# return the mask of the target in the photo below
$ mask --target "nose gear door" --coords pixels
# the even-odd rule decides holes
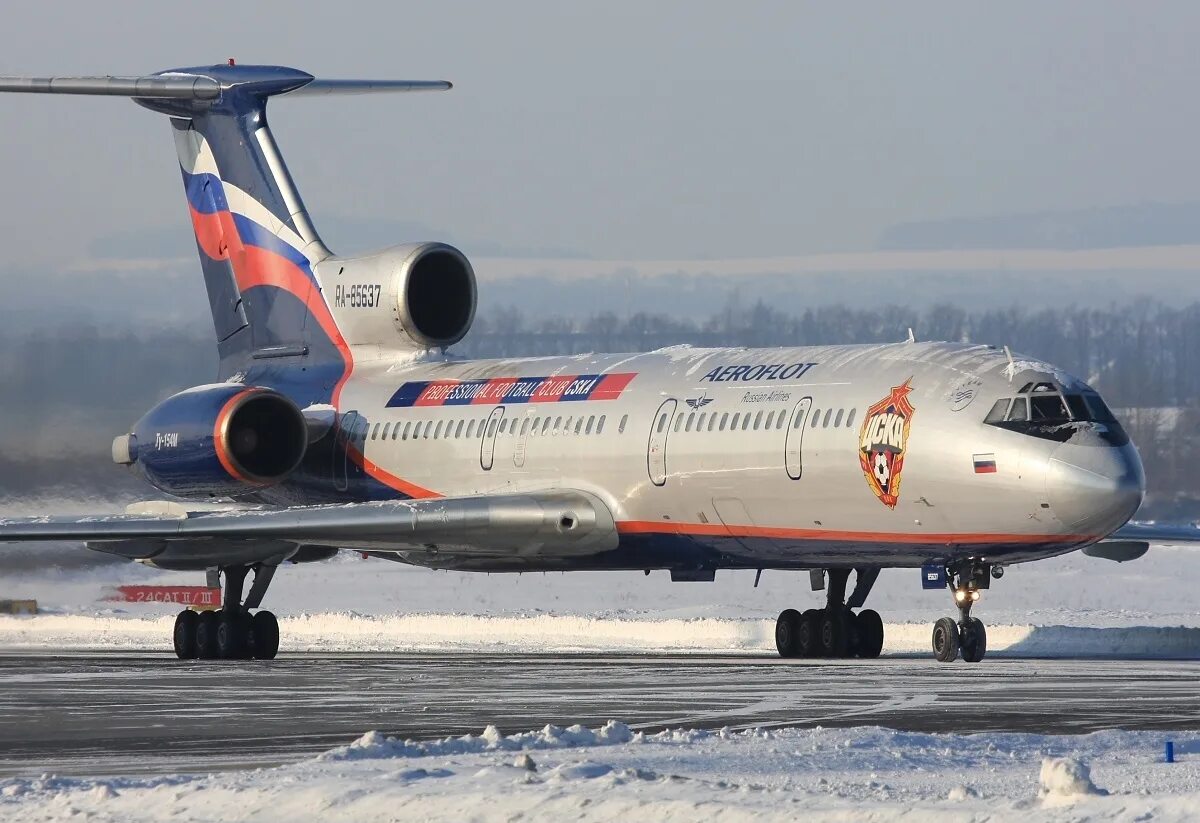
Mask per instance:
[[[802,449],[804,433],[812,401],[812,397],[805,397],[798,401],[789,420],[785,434],[785,466],[788,476],[794,480],[799,480],[802,475]]]
[[[666,452],[668,436],[670,432],[672,420],[678,403],[675,399],[668,399],[662,403],[652,419],[648,442],[647,459],[648,473],[655,486],[664,486],[667,478],[667,459]]]

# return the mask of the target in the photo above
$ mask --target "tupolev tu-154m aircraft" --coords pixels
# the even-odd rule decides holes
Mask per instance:
[[[448,82],[324,80],[291,68],[231,64],[179,69],[143,77],[0,78],[0,91],[124,96],[170,119],[221,358],[217,381],[165,399],[112,444],[114,458],[175,499],[231,503],[217,510],[172,502],[140,503],[121,515],[0,520],[0,542],[80,540],[91,548],[162,568],[224,575],[223,609],[179,613],[173,643],[179,658],[275,657],[279,623],[259,605],[280,564],[320,561],[343,549],[430,568],[498,572],[667,569],[675,581],[712,580],[717,569],[806,570],[828,597],[824,609],[784,610],[777,620],[777,648],[782,656],[877,657],[884,644],[882,619],[864,604],[882,567],[922,568],[923,586],[950,589],[960,617],[937,620],[931,642],[938,661],[980,661],[986,652],[986,630],[970,609],[1006,566],[1083,549],[1117,560],[1138,556],[1155,530],[1118,532],[1143,500],[1144,478],[1138,452],[1097,391],[1059,368],[991,346],[919,342],[752,350],[673,348],[646,353],[467,361],[445,353],[470,330],[476,306],[476,280],[466,256],[444,243],[412,243],[357,257],[337,257],[319,239],[267,124],[269,98],[450,89]]]

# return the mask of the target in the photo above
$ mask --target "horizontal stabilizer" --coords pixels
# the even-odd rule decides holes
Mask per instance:
[[[147,100],[173,100],[216,101],[227,90],[236,87],[269,96],[287,94],[294,96],[345,95],[449,90],[453,85],[447,81],[382,80],[362,79],[321,79],[297,70],[269,67],[218,66],[170,71],[140,77],[94,76],[64,77],[0,77],[0,92],[116,96]]]

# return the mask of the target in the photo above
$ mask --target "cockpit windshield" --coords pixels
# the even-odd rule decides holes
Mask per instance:
[[[1128,440],[1113,414],[1098,393],[1092,390],[1064,391],[1056,382],[1027,382],[1014,396],[997,400],[985,418],[985,423],[1031,435],[1051,439],[1067,439],[1078,426],[1070,425],[1084,423],[1105,424],[1093,427],[1108,441],[1115,439]]]

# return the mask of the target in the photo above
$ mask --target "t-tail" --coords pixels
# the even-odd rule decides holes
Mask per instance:
[[[402,246],[367,257],[345,259],[334,257],[318,236],[268,125],[265,110],[270,97],[448,90],[452,84],[444,81],[326,80],[289,67],[229,65],[170,70],[144,77],[0,78],[0,91],[122,96],[170,117],[190,215],[198,247],[219,350],[221,379],[263,367],[301,365],[311,377],[324,366],[338,385],[353,368],[355,345],[376,348],[399,339],[413,347],[447,345],[461,337],[474,315],[475,277],[463,254],[446,245],[427,243]],[[382,332],[371,316],[348,310],[365,308],[387,317],[391,324]]]

